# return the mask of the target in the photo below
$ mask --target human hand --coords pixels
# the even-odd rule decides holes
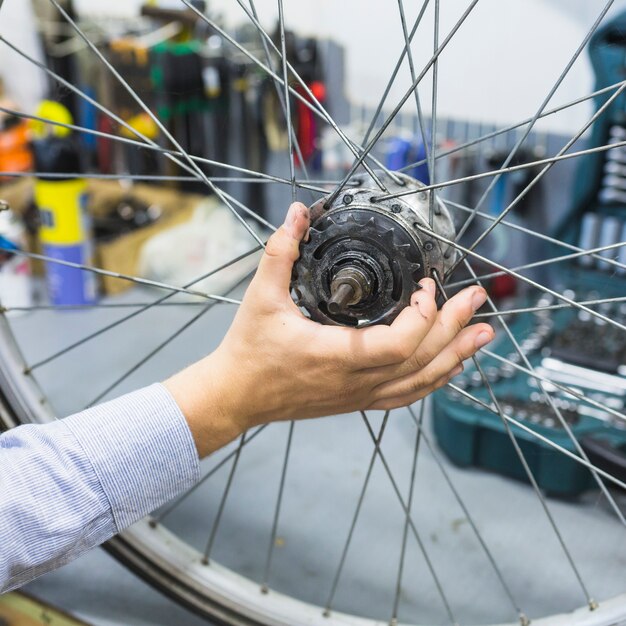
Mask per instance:
[[[434,280],[426,278],[419,282],[422,288],[412,295],[410,303],[390,325],[378,325],[361,329],[322,325],[305,317],[290,297],[291,268],[299,255],[299,245],[309,230],[309,210],[299,202],[290,207],[285,222],[269,240],[258,268],[227,334],[216,351],[165,382],[188,421],[200,455],[205,456],[252,426],[278,420],[309,418],[368,409],[389,409],[409,405],[442,386],[462,371],[462,362],[494,338],[494,330],[486,323],[466,326],[476,311],[486,300],[486,293],[481,287],[468,287],[448,300],[438,312],[436,305]]]

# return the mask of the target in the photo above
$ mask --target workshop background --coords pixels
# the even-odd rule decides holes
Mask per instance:
[[[120,273],[149,282],[182,285],[250,249],[250,237],[220,199],[192,176],[154,151],[136,149],[133,130],[160,144],[161,131],[67,25],[49,0],[4,0],[0,7],[0,198],[9,205],[0,214],[0,301],[27,358],[41,367],[37,373],[57,414],[63,415],[158,379],[217,345],[230,318],[218,312],[213,326],[178,336],[176,348],[159,355],[128,380],[115,379],[183,320],[176,307],[163,307],[146,326],[136,322],[113,341],[80,348],[48,369],[44,360],[113,319],[98,303],[130,305],[161,293],[114,277]],[[267,222],[257,230],[265,238],[271,225],[279,225],[292,196],[290,186],[244,180],[248,170],[289,177],[288,137],[274,83],[222,37],[175,0],[68,0],[61,2],[186,151],[204,159],[202,169],[232,201],[251,208]],[[405,104],[375,151],[390,171],[418,163],[407,172],[427,185],[426,147],[442,152],[532,116],[596,18],[601,5],[587,0],[481,0],[467,29],[461,29],[440,59],[436,137],[423,137],[412,98]],[[362,0],[301,0],[285,3],[288,59],[348,136],[364,136],[403,46],[397,11],[365,8]],[[100,549],[26,586],[20,594],[0,595],[0,624],[176,625],[208,624],[145,583]],[[303,426],[291,466],[293,485],[320,480],[314,495],[292,491],[284,517],[300,529],[301,554],[312,555],[308,577],[284,556],[278,583],[288,590],[297,578],[302,597],[315,602],[323,561],[339,551],[354,501],[345,502],[332,485],[341,474],[344,489],[357,494],[367,464],[367,433],[355,436],[351,421]],[[524,517],[538,506],[518,467],[503,460],[496,434],[490,458],[473,458],[469,439],[485,435],[479,420],[467,427],[471,410],[450,392],[434,400],[443,419],[428,426],[451,476],[482,512],[481,528],[499,545],[524,554],[521,581],[538,615],[561,610],[556,594],[530,595],[538,568],[557,578],[562,575],[546,556],[554,549],[539,521],[527,520],[534,541],[527,543],[499,519],[493,502],[511,500],[511,514]],[[560,162],[508,218],[515,226],[556,236],[587,249],[624,240],[625,167],[618,158],[611,166],[599,160],[588,165],[598,179],[587,185],[575,159]],[[611,560],[621,540],[618,526],[596,502],[599,496],[586,472],[570,472],[565,483],[551,480],[563,470],[557,463],[540,478],[540,488],[549,494],[563,533],[574,538],[588,576],[598,578],[603,597],[615,596],[626,588],[625,560]],[[249,522],[258,514],[267,523],[264,496],[275,491],[282,453],[260,437],[243,464],[265,484],[243,483],[222,524],[224,536],[241,549],[236,555],[218,547],[219,560],[253,578],[260,567],[251,561],[265,551],[264,535]],[[595,353],[598,341],[582,318],[554,337],[550,320],[538,315],[516,330],[524,338],[534,328],[527,352],[538,357],[547,346],[554,361],[542,360],[545,376],[557,357],[611,378],[617,389],[611,407],[621,411],[626,388],[626,340],[615,334],[610,352]],[[461,583],[470,570],[476,580],[457,592],[470,624],[482,619],[473,604],[481,583],[490,579],[456,529],[465,519],[426,506],[421,518],[431,549],[469,553],[466,570],[453,558],[442,559],[443,577]],[[294,131],[312,179],[340,180],[355,160],[329,124],[320,122],[301,102],[293,98]],[[592,99],[537,120],[514,165],[553,156],[592,116],[598,102]],[[362,574],[344,577],[339,597],[347,608],[371,607],[375,615],[385,600],[372,586],[366,557],[384,548],[386,533],[375,523],[356,539],[350,568]],[[438,180],[454,179],[498,168],[523,131],[522,127],[480,143],[439,165]],[[552,109],[624,79],[626,38],[620,62],[601,75],[589,47],[570,70],[548,105]],[[574,261],[575,269],[555,275],[538,265],[524,275],[579,299],[624,296],[624,275],[578,279],[577,271],[590,266]],[[536,262],[553,253],[550,242],[498,230],[478,248],[482,255],[511,268]],[[261,59],[263,52],[257,33],[234,0],[208,0],[194,4]],[[192,498],[172,525],[199,544],[206,539],[192,521],[215,515],[220,489],[210,496]],[[535,304],[538,295],[506,274],[488,279],[488,291],[504,309]],[[493,219],[539,170],[534,167],[502,178],[483,209]],[[196,286],[204,292],[241,294],[240,282],[254,269],[258,254]],[[622,100],[620,113],[590,128],[574,145],[575,150],[626,138]],[[487,184],[480,181],[443,188],[439,194],[452,205],[475,207]],[[407,423],[385,443],[394,466],[409,466],[413,433]],[[552,431],[537,392],[524,399],[509,399],[507,406]],[[382,523],[390,496],[382,474],[371,485],[372,515]],[[120,117],[126,128],[44,73],[38,62]],[[449,32],[467,4],[466,0],[441,2],[441,33]],[[261,24],[276,37],[278,12],[275,0],[256,0]],[[415,38],[412,54],[423,63],[433,54],[431,36]],[[606,423],[605,415],[584,414],[566,402],[562,408],[574,426],[584,419]],[[329,522],[327,545],[307,545],[307,530]],[[419,88],[427,129],[432,117],[432,81]],[[437,465],[430,460],[420,471],[420,485],[440,482]],[[408,74],[392,86],[387,102],[398,102],[407,87]],[[490,360],[486,369],[496,383],[513,374]],[[618,0],[604,19],[608,23],[626,10],[626,0]],[[97,276],[68,266],[92,263],[105,271]],[[479,220],[464,235],[470,243],[486,226]],[[464,385],[479,388],[480,373],[468,370]],[[334,514],[316,507],[325,488]],[[58,228],[58,215],[72,212],[71,226]],[[573,513],[579,499],[596,512]],[[393,578],[392,564],[381,566],[379,574]],[[439,623],[436,611],[422,618],[423,623]],[[84,307],[84,313],[43,309]],[[611,433],[622,445],[624,434],[617,426]],[[612,208],[607,217],[597,218],[606,203]],[[71,321],[59,326],[59,315],[72,315]],[[562,433],[554,431],[553,439],[566,446]],[[242,169],[233,171],[219,167],[220,161]],[[227,482],[226,474],[215,477],[217,486]],[[621,247],[618,260],[626,264],[626,251]],[[366,451],[352,451],[353,439]],[[52,256],[66,265],[45,262]]]

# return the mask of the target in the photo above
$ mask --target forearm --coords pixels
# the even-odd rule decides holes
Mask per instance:
[[[197,451],[184,418],[168,391],[162,385],[155,385],[50,424],[19,427],[0,435],[0,592],[15,588],[41,574],[64,564],[104,541],[194,484],[199,476]]]

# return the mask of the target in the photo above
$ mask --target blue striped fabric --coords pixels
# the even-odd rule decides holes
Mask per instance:
[[[190,487],[199,479],[199,461],[193,438],[182,413],[168,391],[161,384],[156,384],[50,424],[21,426],[0,435],[0,593],[16,588],[43,573],[59,567],[99,544]]]

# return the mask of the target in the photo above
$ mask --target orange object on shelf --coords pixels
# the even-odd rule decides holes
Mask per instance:
[[[5,128],[0,131],[0,171],[9,172],[21,172],[28,171],[32,169],[33,160],[29,145],[30,135],[30,130],[27,122],[23,121],[19,121],[15,123],[5,123]]]

